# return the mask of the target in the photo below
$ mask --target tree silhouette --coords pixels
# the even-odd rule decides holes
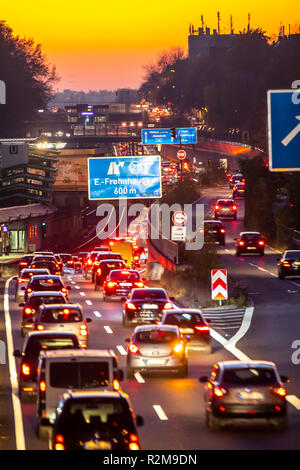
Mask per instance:
[[[41,50],[41,45],[35,45],[34,40],[30,38],[21,38],[18,36],[14,36],[13,31],[4,21],[0,21],[0,79],[6,83],[6,105],[0,105],[0,137],[24,137],[26,129],[26,121],[32,120],[39,109],[44,108],[53,95],[52,90],[52,86],[58,79],[55,68],[50,66],[47,62]]]

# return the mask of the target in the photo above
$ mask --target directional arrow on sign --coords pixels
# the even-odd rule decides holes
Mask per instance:
[[[287,146],[296,136],[300,131],[300,123],[282,140],[282,144],[285,146]],[[296,119],[300,121],[300,116],[295,116]]]
[[[227,270],[213,270],[211,271],[212,293],[212,299],[215,300],[224,300],[228,298],[227,274]]]

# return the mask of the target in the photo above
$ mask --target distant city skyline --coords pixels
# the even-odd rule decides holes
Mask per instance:
[[[43,52],[51,64],[56,65],[57,73],[61,79],[56,86],[57,91],[68,89],[87,92],[91,90],[115,90],[119,88],[139,88],[144,74],[143,66],[155,61],[161,52],[172,47],[182,47],[187,53],[189,25],[193,24],[196,28],[200,27],[202,14],[206,26],[217,30],[217,12],[220,12],[220,27],[222,33],[228,33],[230,25],[230,14],[233,18],[233,26],[236,33],[247,28],[248,12],[251,16],[251,28],[260,27],[270,35],[278,34],[280,26],[284,26],[287,33],[289,24],[294,28],[299,22],[294,13],[298,11],[298,0],[288,0],[282,4],[281,0],[246,1],[241,4],[235,0],[219,1],[212,0],[208,5],[202,5],[196,0],[187,0],[183,3],[178,1],[153,0],[150,4],[143,4],[138,0],[132,0],[130,6],[121,0],[106,3],[93,0],[86,4],[68,0],[63,2],[56,0],[44,3],[43,10],[38,0],[29,0],[25,3],[19,0],[1,6],[1,20],[5,20],[18,36],[32,37],[36,44],[41,43]]]

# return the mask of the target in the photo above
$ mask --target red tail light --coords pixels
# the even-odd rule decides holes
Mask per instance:
[[[232,210],[236,211],[237,210],[237,206],[235,205],[233,205],[232,208]]]
[[[113,381],[113,390],[118,391],[120,391],[120,387],[121,389],[120,385],[119,380],[115,379]]]
[[[22,369],[21,367],[22,373],[22,375],[27,376],[29,376],[31,371],[30,368],[31,367],[27,364],[26,363],[22,364]]]
[[[257,243],[261,246],[264,246],[264,241],[261,240]]]
[[[208,332],[210,331],[210,327],[207,325],[201,325],[193,327],[196,328],[194,329],[202,333],[204,332]]]
[[[54,448],[56,450],[65,450],[64,442],[64,438],[63,435],[59,434],[57,435],[56,436],[56,442]]]
[[[290,262],[286,261],[283,261],[283,266],[291,267],[289,266],[291,266]]]
[[[27,293],[31,293],[32,291],[32,289],[31,288],[27,288]]]
[[[221,234],[222,233],[225,233],[225,229],[221,228],[223,229],[220,229]]]
[[[116,282],[110,281],[108,282],[107,283],[107,287],[111,288],[116,286],[118,284]]]
[[[88,265],[91,265],[92,264],[92,260],[89,259],[87,262]]]
[[[83,336],[87,336],[88,332],[87,327],[86,325],[81,325],[80,328],[80,335]]]
[[[18,278],[18,283],[22,283],[23,282],[28,281],[28,279],[20,278]]]
[[[45,329],[43,325],[39,324],[38,324],[36,328],[37,328],[38,331],[43,331]]]
[[[28,307],[29,308],[25,308],[24,312],[26,315],[30,315],[32,313],[32,309]]]
[[[239,241],[238,244],[240,246],[244,246],[245,244],[245,242],[243,241]]]
[[[273,388],[272,391],[277,395],[281,397],[285,397],[287,392],[286,393],[286,389],[282,387],[276,387],[278,388]]]
[[[129,437],[130,441],[129,446],[129,450],[140,450],[140,448],[138,440],[138,436],[135,434],[130,434]]]
[[[135,282],[134,284],[135,286],[140,288],[144,287],[144,283],[142,282]]]
[[[220,210],[220,206],[219,205],[215,205],[215,211],[219,211]]]
[[[134,343],[130,343],[128,347],[128,350],[133,354],[137,354],[139,351],[139,349]]]
[[[132,303],[130,302],[128,303],[127,303],[126,307],[131,310],[136,310],[136,306]]]
[[[41,392],[45,392],[46,390],[46,383],[43,379],[41,382],[40,380],[39,389]]]

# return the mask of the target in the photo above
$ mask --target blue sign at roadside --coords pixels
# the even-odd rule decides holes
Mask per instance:
[[[176,128],[176,136],[174,139],[171,135],[171,129],[149,128],[151,129],[142,129],[142,145],[169,144],[190,144],[197,143],[197,128]]]
[[[146,156],[112,157],[88,158],[89,200],[108,200],[125,198],[129,199],[150,198],[159,198],[162,196],[161,183],[161,157],[158,155],[150,155]]]
[[[272,171],[300,171],[300,94],[300,90],[268,90],[268,133],[269,155],[269,169]]]

